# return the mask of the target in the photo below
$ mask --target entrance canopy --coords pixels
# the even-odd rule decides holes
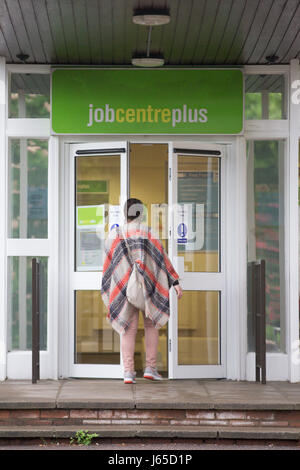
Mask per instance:
[[[143,53],[148,49],[150,54],[163,54],[166,66],[204,66],[259,64],[273,63],[280,64],[288,64],[292,58],[300,58],[300,34],[299,30],[300,16],[300,5],[298,0],[196,0],[155,0],[63,0],[0,0],[0,55],[5,57],[8,63],[19,63],[23,62],[17,56],[21,53],[27,55],[26,63],[46,64],[99,65],[131,65],[132,55]],[[132,20],[134,12],[145,8],[166,9],[170,16],[170,23],[160,26],[153,26],[149,42],[149,27],[134,24]]]

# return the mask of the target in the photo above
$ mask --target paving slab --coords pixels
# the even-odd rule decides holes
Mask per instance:
[[[91,409],[100,408],[106,409],[113,408],[134,408],[134,401],[133,386],[124,384],[122,380],[71,380],[64,383],[57,398],[57,408],[87,408]]]
[[[274,429],[256,428],[244,427],[241,429],[231,428],[227,428],[219,429],[218,434],[218,438],[239,439],[260,439],[283,440],[300,440],[300,428],[279,428]]]
[[[137,380],[134,390],[136,408],[151,409],[159,408],[176,409],[192,409],[196,408],[207,409],[211,408],[212,404],[209,399],[204,383],[197,380],[179,380],[156,382],[144,382]]]
[[[56,408],[56,400],[60,389],[63,383],[62,381],[46,380],[44,381],[40,381],[36,384],[32,384],[31,381],[10,381],[0,382],[0,409],[10,408],[12,407],[16,409],[33,408]]]
[[[216,381],[212,382],[206,382],[205,386],[208,392],[209,400],[213,403],[215,408],[234,409],[295,409],[295,404],[294,400],[290,400],[288,396],[283,389],[278,388],[272,383],[264,384],[253,382]],[[300,384],[297,384],[299,392],[300,392]]]

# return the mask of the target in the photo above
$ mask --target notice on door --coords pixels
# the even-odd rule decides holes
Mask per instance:
[[[109,208],[109,230],[111,230],[116,227],[119,227],[121,222],[121,216],[120,209],[120,205],[111,205],[110,203]]]
[[[199,251],[203,248],[204,244],[204,204],[187,203],[178,204],[177,219],[177,244],[182,247],[180,251]]]
[[[96,205],[94,206],[77,206],[77,216],[76,245],[77,248],[76,253],[76,263],[77,271],[93,271],[100,270],[103,264],[104,240],[105,205]]]

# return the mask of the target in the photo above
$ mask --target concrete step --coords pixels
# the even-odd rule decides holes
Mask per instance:
[[[245,427],[234,428],[230,427],[198,426],[170,426],[130,425],[126,426],[122,425],[102,425],[74,426],[70,425],[50,426],[7,426],[0,426],[0,439],[11,438],[67,438],[74,437],[78,430],[87,430],[91,433],[96,433],[99,435],[98,439],[105,438],[182,438],[220,439],[283,440],[300,440],[300,427],[282,427],[278,428],[272,427]]]

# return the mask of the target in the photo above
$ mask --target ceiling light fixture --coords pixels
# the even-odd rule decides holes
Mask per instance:
[[[136,9],[132,19],[135,24],[147,26],[159,26],[167,24],[170,22],[169,10],[165,9]]]
[[[133,57],[131,63],[132,61],[132,65],[140,67],[156,67],[163,66],[164,64],[164,60],[163,58],[155,57]]]
[[[168,24],[170,20],[169,10],[165,9],[138,9],[134,11],[132,21],[133,19],[133,23],[140,25],[147,26],[148,28],[147,49],[146,54],[144,53],[137,54],[133,57],[131,61],[133,66],[144,67],[160,67],[164,65],[164,59],[162,54],[150,54],[151,39],[152,27]]]

